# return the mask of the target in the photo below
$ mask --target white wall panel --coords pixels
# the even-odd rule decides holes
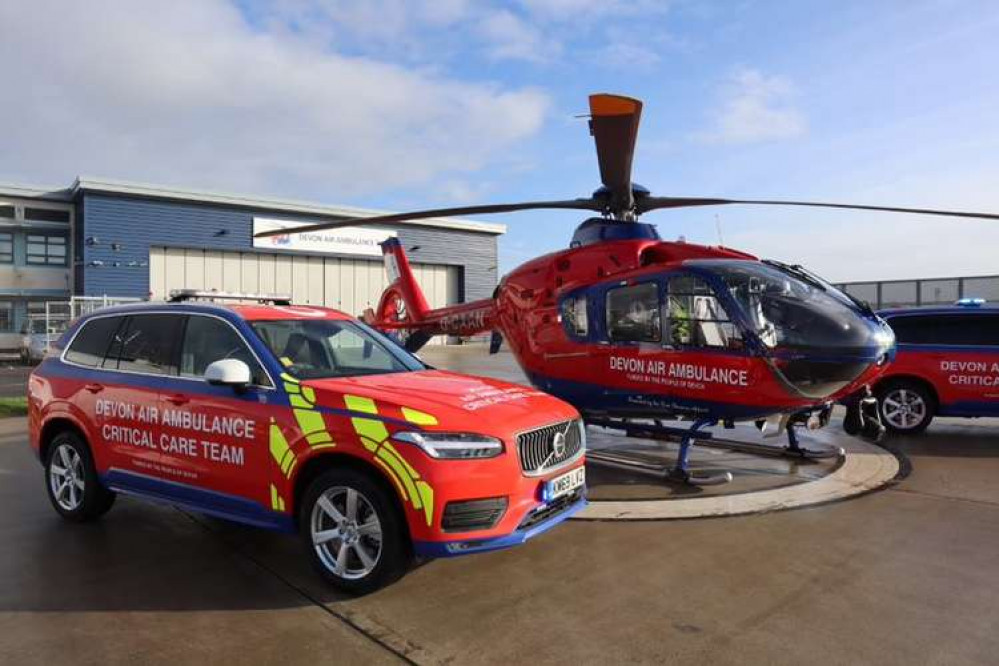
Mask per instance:
[[[205,251],[205,288],[209,290],[223,290],[223,272],[222,252],[218,251]]]
[[[165,250],[164,263],[165,274],[164,279],[164,296],[169,296],[170,292],[174,290],[185,288],[185,252],[181,249],[168,248]]]
[[[205,259],[203,251],[190,251],[185,251],[185,264],[184,287],[195,289],[205,289]]]
[[[260,293],[277,293],[275,278],[275,273],[276,259],[275,255],[257,254],[258,270],[258,288]]]
[[[172,289],[188,288],[257,293],[289,293],[295,303],[332,307],[358,317],[368,308],[375,308],[387,284],[387,277],[382,260],[375,260],[279,254],[251,253],[156,247],[150,251],[150,287],[154,298],[165,298]],[[461,272],[458,267],[428,264],[412,264],[414,275],[431,308],[439,308],[456,303],[461,292]],[[444,340],[436,340],[431,344],[442,344]]]
[[[222,290],[229,292],[237,292],[241,291],[241,282],[242,274],[240,258],[240,254],[233,252],[222,252],[222,262],[223,266],[222,273]]]
[[[259,286],[259,260],[258,255],[251,253],[246,253],[241,255],[240,260],[241,275],[240,286],[240,291],[247,293],[263,293]]]
[[[162,300],[165,295],[165,261],[163,248],[151,248],[149,257],[150,285],[150,297],[154,300]]]
[[[287,255],[275,255],[275,293],[282,294],[293,294],[291,257]]]
[[[336,258],[324,258],[324,306],[332,308],[339,308],[340,282],[340,260]]]
[[[307,304],[320,306],[324,305],[324,268],[323,257],[308,257],[307,280]]]
[[[291,291],[292,297],[292,301],[296,303],[308,304],[309,289],[308,288],[308,257],[304,256],[292,256],[292,287]]]

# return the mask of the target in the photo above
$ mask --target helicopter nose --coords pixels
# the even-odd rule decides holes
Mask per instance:
[[[860,316],[841,347],[831,340],[824,340],[825,344],[797,350],[789,355],[775,349],[774,365],[777,372],[800,392],[809,397],[819,399],[828,398],[838,393],[855,381],[872,367],[883,367],[893,359],[895,343],[894,336],[889,327],[882,322],[865,319]]]

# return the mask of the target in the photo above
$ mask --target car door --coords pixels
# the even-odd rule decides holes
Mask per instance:
[[[168,312],[128,315],[113,335],[100,369],[83,389],[95,395],[92,413],[103,445],[111,454],[110,480],[113,485],[128,486],[147,492],[157,493],[162,490],[155,480],[172,478],[171,470],[165,465],[158,444],[161,431],[159,401],[164,379],[176,370],[172,361],[180,323],[180,319]]]
[[[935,317],[933,321],[932,339],[938,345],[923,352],[926,368],[934,375],[943,413],[972,416],[985,416],[995,414],[999,408],[999,318],[996,314],[981,312],[966,312]]]
[[[245,514],[256,510],[252,505],[269,504],[269,466],[268,433],[270,417],[275,415],[273,383],[247,342],[233,324],[219,316],[192,313],[187,316],[179,337],[178,372],[166,380],[161,401],[163,436],[160,448],[173,467],[184,472],[184,482],[214,492],[220,511]],[[252,381],[250,386],[239,389],[208,384],[203,377],[210,363],[224,359],[239,359],[250,367]]]

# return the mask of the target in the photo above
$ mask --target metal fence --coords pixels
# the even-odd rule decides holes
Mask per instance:
[[[106,307],[140,301],[140,298],[114,297],[104,296],[96,297],[72,296],[69,301],[49,301],[45,303],[44,313],[38,312],[29,313],[26,328],[29,339],[24,342],[29,346],[22,350],[21,356],[30,361],[28,355],[38,356],[47,352],[52,344],[64,333],[75,319]]]
[[[900,307],[943,305],[952,304],[960,298],[982,298],[988,301],[999,301],[999,275],[987,276],[960,277],[911,280],[895,280],[839,283],[837,286],[856,298],[867,302],[876,309]]]

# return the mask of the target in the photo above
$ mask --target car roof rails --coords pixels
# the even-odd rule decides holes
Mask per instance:
[[[168,302],[173,303],[178,303],[197,300],[221,300],[250,301],[262,304],[267,303],[283,306],[291,305],[291,296],[284,294],[263,294],[236,292],[229,292],[210,290],[184,289],[177,289],[170,292]]]

